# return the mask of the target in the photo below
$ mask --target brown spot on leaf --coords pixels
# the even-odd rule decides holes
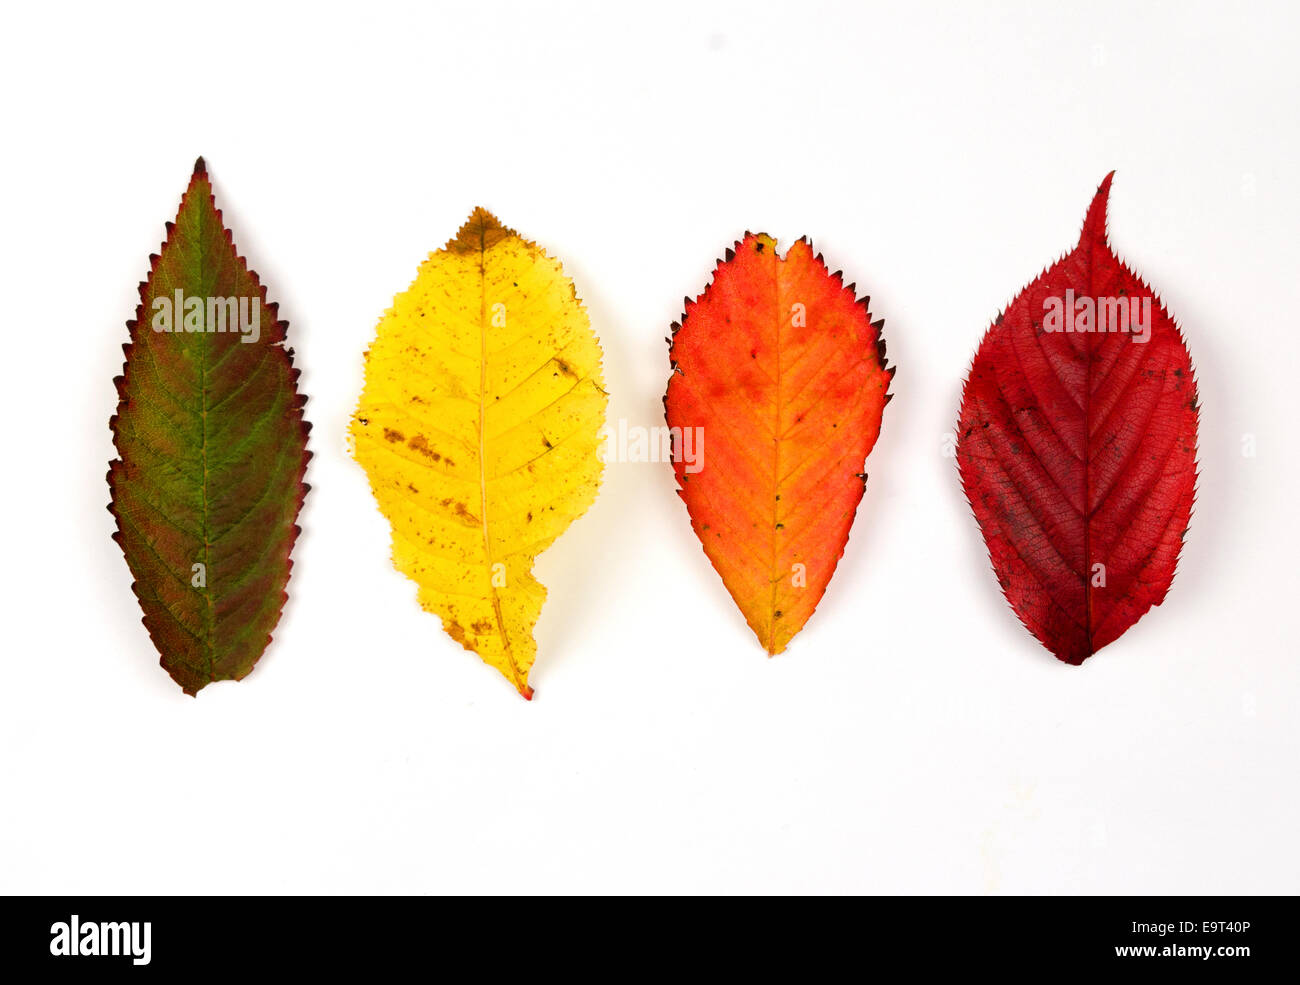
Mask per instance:
[[[422,435],[416,435],[410,439],[407,443],[410,448],[435,462],[441,461],[442,457],[440,453],[430,448],[426,438]],[[448,464],[454,464],[449,461]]]
[[[459,623],[454,620],[450,620],[445,623],[445,628],[448,634],[457,642],[467,649],[470,649],[463,627]]]

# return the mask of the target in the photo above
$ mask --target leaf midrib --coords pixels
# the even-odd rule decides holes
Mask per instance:
[[[486,423],[488,364],[489,357],[487,336],[488,316],[486,269],[486,230],[480,223],[479,234],[480,301],[479,329],[480,339],[480,379],[478,409],[478,452],[481,530],[483,541],[487,582],[498,632],[502,641],[504,656],[511,671],[512,681],[517,688],[522,688],[524,681],[514,657],[509,635],[504,622],[500,597],[493,579],[493,557],[488,516],[488,484],[486,450]]]
[[[1086,358],[1083,400],[1084,434],[1083,465],[1084,469],[1083,510],[1084,528],[1083,532],[1085,616],[1084,626],[1089,654],[1095,653],[1092,578],[1092,539],[1091,532],[1093,516],[1091,497],[1092,441],[1092,369],[1094,352],[1092,334],[1087,333],[1084,340]],[[1095,245],[1095,237],[1089,235],[1085,260],[1086,266],[1087,297],[1095,298],[1093,250]]]
[[[215,681],[215,614],[210,579],[213,574],[210,564],[211,548],[208,448],[209,444],[208,417],[208,360],[210,347],[206,333],[199,336],[201,353],[200,366],[200,398],[202,479],[201,484],[201,529],[203,541],[203,560],[204,582],[203,592],[205,619],[204,634],[208,681]],[[203,227],[208,219],[207,210],[199,208],[199,234],[196,238],[197,257],[196,266],[199,283],[209,289],[206,293],[201,290],[199,296],[212,295],[205,275],[205,262],[209,259],[206,249],[207,238]]]
[[[775,483],[772,499],[771,558],[769,579],[771,583],[771,600],[769,610],[769,632],[767,646],[769,656],[774,655],[777,627],[777,608],[778,586],[781,579],[777,572],[778,539],[779,531],[779,491],[781,487],[780,446],[782,440],[781,415],[783,404],[781,392],[782,376],[781,309],[780,286],[781,260],[773,243],[772,253],[775,329],[775,349],[776,369],[774,383],[776,393],[773,403],[773,464],[772,473]]]

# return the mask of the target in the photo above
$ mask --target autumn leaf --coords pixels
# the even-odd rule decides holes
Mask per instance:
[[[864,463],[877,438],[893,369],[886,367],[881,328],[839,273],[831,274],[806,240],[798,240],[781,259],[771,236],[747,234],[718,264],[711,285],[694,302],[687,298],[682,324],[673,326],[670,355],[673,368],[665,399],[666,417],[674,443],[674,470],[697,537],[752,630],[769,654],[781,653],[815,610],[843,553],[865,482]]]
[[[597,453],[607,400],[601,377],[601,352],[583,307],[558,261],[477,208],[456,237],[422,263],[415,280],[382,317],[366,360],[364,390],[350,428],[356,460],[365,468],[380,508],[391,524],[394,566],[417,583],[420,605],[441,617],[446,633],[500,671],[526,699],[533,695],[527,679],[537,651],[533,634],[547,591],[531,574],[535,559],[594,501],[603,467]]]
[[[1075,665],[1118,638],[1169,591],[1195,495],[1198,398],[1190,358],[1177,325],[1150,288],[1116,257],[1106,241],[1106,210],[1112,175],[1106,176],[1089,208],[1077,247],[1026,286],[984,335],[965,386],[958,429],[958,461],[963,486],[983,533],[1001,589],[1023,623],[1058,659]]]
[[[286,325],[237,250],[216,206],[201,157],[159,254],[153,256],[135,319],[130,322],[124,374],[115,380],[120,401],[110,424],[118,454],[108,473],[116,539],[125,554],[145,624],[168,673],[191,696],[212,681],[244,678],[264,652],[285,602],[298,514],[306,492],[307,433],[291,350],[284,348]]]

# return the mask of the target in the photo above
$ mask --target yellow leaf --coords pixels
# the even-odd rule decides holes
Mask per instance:
[[[416,279],[383,316],[366,357],[364,390],[350,427],[354,456],[366,471],[380,508],[392,525],[394,566],[417,583],[421,606],[440,616],[447,634],[503,673],[526,699],[533,695],[527,679],[537,651],[533,633],[547,591],[532,575],[534,560],[594,501],[603,467],[597,455],[607,400],[601,373],[601,350],[573,286],[557,260],[477,208],[455,238],[421,264]]]

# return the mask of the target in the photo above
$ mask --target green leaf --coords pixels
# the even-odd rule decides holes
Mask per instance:
[[[310,453],[292,352],[284,347],[286,328],[258,279],[239,255],[216,207],[201,157],[159,255],[154,255],[135,320],[130,322],[124,373],[116,381],[120,404],[110,423],[119,458],[111,463],[108,475],[117,541],[125,554],[145,624],[168,673],[190,695],[213,681],[244,678],[265,650],[284,604],[299,511],[308,487],[302,481]]]

